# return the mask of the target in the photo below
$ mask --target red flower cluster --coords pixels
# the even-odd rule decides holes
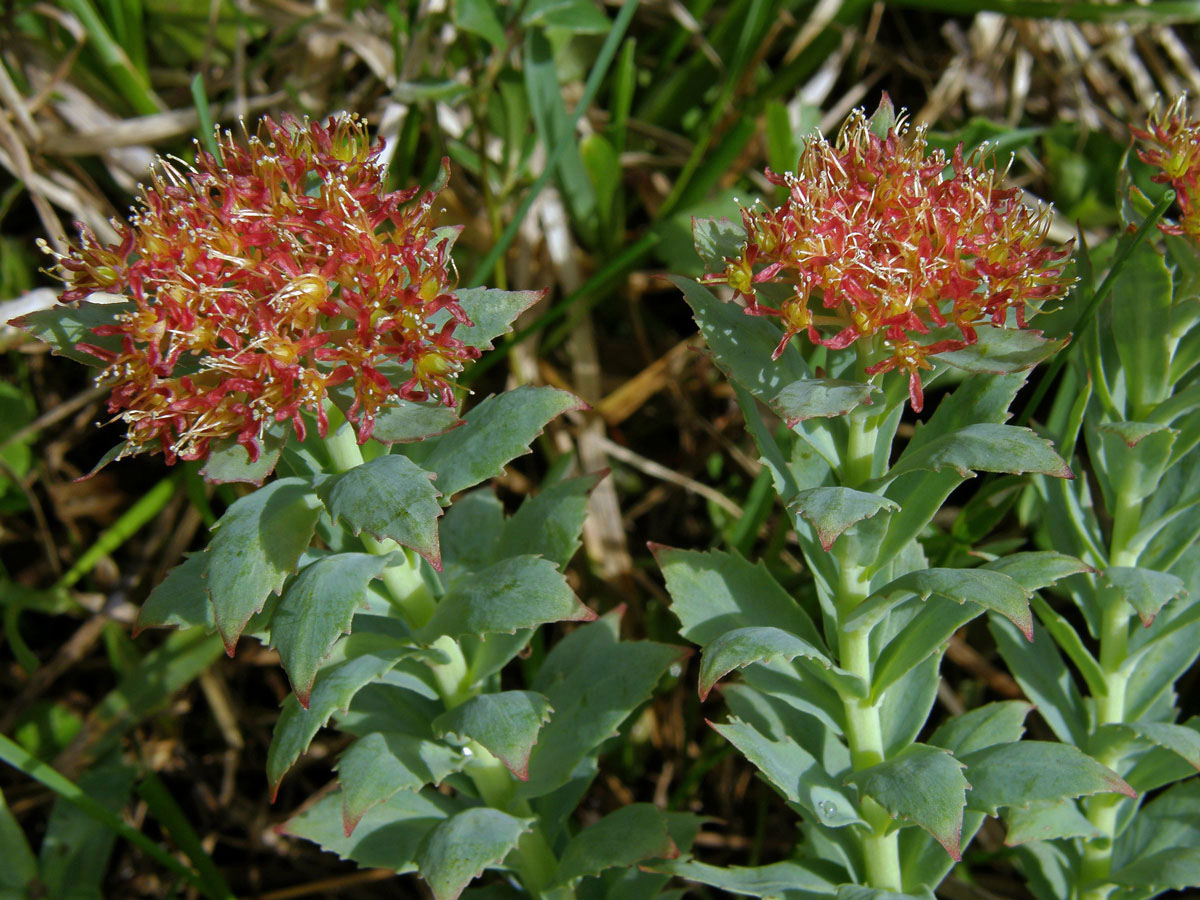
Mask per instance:
[[[134,307],[93,332],[121,339],[119,353],[83,343],[80,348],[107,362],[98,382],[113,386],[108,409],[126,422],[131,452],[158,440],[168,461],[205,458],[213,441],[233,436],[257,460],[264,431],[273,422],[290,421],[303,439],[305,410],[315,416],[323,437],[328,427],[324,404],[329,388],[352,381],[354,401],[347,413],[362,443],[370,437],[378,411],[396,398],[455,403],[450,379],[479,352],[453,337],[456,326],[471,324],[453,294],[448,242],[433,229],[435,190],[410,203],[420,189],[388,193],[377,157],[382,145],[371,147],[364,122],[348,115],[314,125],[285,116],[279,123],[266,119],[243,147],[227,132],[220,140],[221,160],[199,150],[197,165],[183,170],[163,159],[129,224],[119,226],[120,240],[103,247],[89,230],[81,231],[81,245],[59,261],[67,303],[97,292],[128,295]],[[402,363],[402,375],[390,381],[383,363]],[[440,328],[428,320],[441,309],[450,315]]]
[[[940,150],[928,155],[925,128],[909,133],[901,121],[891,124],[881,138],[861,111],[853,113],[834,146],[819,136],[805,145],[796,173],[766,173],[769,182],[787,188],[788,197],[779,208],[756,207],[741,210],[748,238],[740,256],[727,259],[726,271],[705,276],[706,283],[726,283],[747,300],[747,314],[780,316],[785,329],[776,359],[791,338],[804,331],[813,343],[840,350],[864,338],[872,341],[866,373],[872,375],[895,369],[907,371],[913,409],[922,409],[923,395],[918,370],[931,368],[930,356],[963,348],[977,341],[976,326],[985,323],[1002,326],[1011,307],[1021,328],[1025,326],[1025,304],[1045,301],[1064,292],[1063,262],[1070,251],[1042,247],[1049,219],[1019,202],[1016,189],[998,189],[994,171],[981,169],[977,156],[964,161],[961,144],[950,162]],[[785,285],[790,293],[778,309],[762,304],[756,292],[765,283]],[[922,343],[918,338],[952,322],[962,336]],[[877,115],[892,123],[891,103],[886,98]]]
[[[1151,145],[1151,149],[1138,151],[1138,158],[1162,171],[1151,179],[1157,183],[1166,184],[1176,191],[1181,216],[1178,224],[1160,224],[1160,228],[1167,234],[1185,235],[1194,242],[1200,243],[1200,121],[1187,119],[1186,98],[1180,97],[1162,114],[1156,113],[1150,117],[1146,129],[1130,128],[1134,136]]]

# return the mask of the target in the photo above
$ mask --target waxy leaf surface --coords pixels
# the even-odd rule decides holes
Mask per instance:
[[[1186,725],[1167,723],[1144,722],[1116,723],[1104,727],[1127,732],[1174,753],[1195,768],[1200,770],[1200,731]]]
[[[738,628],[720,635],[705,648],[701,659],[699,681],[699,695],[701,700],[705,699],[715,683],[731,671],[755,663],[777,658],[789,660],[802,656],[815,661],[828,669],[832,664],[825,654],[807,642],[781,629],[767,626]]]
[[[899,511],[899,505],[883,496],[842,487],[818,487],[799,492],[788,504],[788,508],[811,522],[824,549],[828,551],[843,532],[855,523],[874,516],[882,510]]]
[[[416,855],[417,869],[432,891],[436,900],[456,900],[469,883],[487,868],[502,862],[535,820],[514,817],[494,808],[478,807],[459,812],[435,826],[429,833]]]
[[[530,687],[547,698],[555,713],[543,727],[530,757],[529,780],[517,785],[517,796],[539,797],[569,782],[576,767],[603,742],[615,734],[619,725],[642,703],[646,701],[664,673],[687,654],[684,649],[646,641],[632,642],[617,640],[619,613],[610,613],[599,620],[573,631],[551,649]]]
[[[982,374],[1008,374],[1027,370],[1049,358],[1068,344],[1068,339],[1048,339],[1040,332],[1032,329],[985,327],[977,329],[978,342],[959,350],[938,354],[936,359],[962,370]]]
[[[1024,701],[1011,700],[990,703],[978,708],[950,718],[937,729],[931,737],[929,743],[947,749],[957,757],[997,744],[1014,742],[1020,739],[1024,732],[1024,721],[1034,706]]]
[[[934,471],[951,468],[964,478],[976,471],[998,472],[1015,474],[1032,473],[1068,478],[1073,476],[1066,462],[1054,451],[1052,443],[1039,437],[1028,428],[991,423],[977,423],[934,438],[914,452],[905,454],[888,472],[884,479],[889,482],[905,473],[922,469]]]
[[[99,303],[84,301],[68,304],[57,303],[49,308],[29,313],[14,320],[14,325],[53,347],[55,354],[66,357],[90,367],[100,367],[108,364],[84,350],[75,349],[79,343],[89,344],[119,354],[122,348],[120,335],[97,336],[91,331],[96,326],[113,324],[117,316],[137,310],[132,299],[114,303]]]
[[[1024,692],[1061,741],[1081,744],[1086,741],[1087,729],[1083,716],[1084,705],[1082,696],[1057,647],[1045,628],[1035,628],[1033,642],[1028,642],[1008,620],[994,619],[989,622],[989,628],[996,641],[998,650]]]
[[[506,464],[514,458],[528,452],[531,442],[541,434],[547,423],[568,410],[581,408],[581,401],[569,393],[548,387],[523,386],[486,399],[466,414],[464,425],[442,436],[423,466],[436,473],[438,487],[445,501],[460,491],[493,477],[502,475]]]
[[[544,294],[540,291],[509,291],[477,287],[457,289],[455,295],[460,306],[473,323],[471,327],[457,327],[454,336],[468,346],[483,350],[493,349],[493,340],[511,330],[512,324],[519,315],[538,301]],[[436,326],[449,319],[449,313],[440,311],[430,318],[431,325]]]
[[[553,710],[545,696],[531,691],[508,691],[492,694],[483,694],[471,699],[440,716],[433,724],[434,733],[441,737],[452,733],[460,737],[473,739],[502,761],[515,777],[523,781],[528,779],[529,756],[543,725],[548,721]]]
[[[1010,807],[1004,816],[1007,829],[1005,846],[1016,846],[1034,841],[1046,841],[1059,839],[1100,837],[1101,833],[1096,828],[1080,811],[1077,803],[1070,799],[1043,803],[1036,803],[1027,808]]]
[[[1183,581],[1176,575],[1138,567],[1108,567],[1103,574],[1103,581],[1116,590],[1134,609],[1145,626],[1151,625],[1158,613],[1167,602],[1186,593]]]
[[[1019,807],[1100,793],[1120,793],[1134,797],[1137,793],[1114,772],[1069,744],[1035,741],[1019,741],[1014,743],[996,745],[963,755],[962,761],[967,767],[967,776],[974,787],[967,801],[970,807],[994,816],[1000,807]]]
[[[307,707],[314,679],[321,664],[329,655],[338,636],[349,632],[355,611],[367,605],[367,586],[371,580],[380,577],[390,558],[363,553],[342,553],[322,558],[307,566],[287,588],[271,620],[271,644],[278,649],[283,667],[302,706]]]
[[[1017,581],[1002,573],[979,569],[930,568],[906,573],[878,590],[847,617],[844,627],[851,631],[873,626],[892,608],[904,599],[904,594],[914,594],[923,599],[937,595],[958,603],[971,602],[983,608],[1000,613],[1015,624],[1028,636],[1032,634],[1032,615],[1029,608],[1029,593]]]
[[[679,856],[679,849],[669,834],[667,817],[661,810],[649,803],[635,803],[618,809],[576,834],[562,851],[554,883],[568,883],[581,877],[598,874],[606,869],[614,867],[626,868],[644,860],[654,858],[673,858]]]
[[[1009,554],[984,564],[981,568],[1002,573],[1017,581],[1027,592],[1032,592],[1051,585],[1063,578],[1073,575],[1091,572],[1092,568],[1073,556],[1053,551],[1029,551]]]
[[[938,841],[953,859],[961,859],[960,845],[966,791],[970,786],[963,774],[963,764],[946,750],[917,743],[906,748],[890,759],[864,770],[847,775],[846,782],[857,786],[863,795],[871,797],[894,818],[899,817],[918,825]]]
[[[727,259],[737,259],[746,243],[746,233],[744,223],[723,218],[692,218],[692,232],[696,250],[709,272],[719,272],[723,270]]]
[[[439,492],[432,482],[432,474],[401,455],[382,455],[322,482],[318,490],[333,518],[347,524],[355,535],[366,533],[380,540],[389,539],[412,549],[439,569],[441,564],[436,521],[443,511],[438,501]]]
[[[377,804],[385,802],[398,791],[417,791],[427,784],[437,785],[449,775],[462,769],[468,758],[444,744],[402,732],[373,732],[357,740],[342,753],[336,767],[342,790],[344,832],[349,837],[367,811]]]
[[[590,621],[596,615],[579,601],[553,562],[534,556],[518,556],[498,562],[481,571],[465,576],[454,582],[439,602],[432,618],[421,631],[430,642],[443,634],[456,639],[463,635],[482,635],[494,633],[512,633],[518,630],[556,621]]]
[[[344,827],[342,796],[340,792],[330,792],[288,820],[282,829],[284,833],[311,841],[345,860],[351,860],[366,868],[383,868],[403,873],[416,870],[415,856],[426,835],[437,825],[458,809],[458,803],[450,798],[431,790],[427,791],[399,791],[369,809],[350,833]]]
[[[258,459],[251,463],[247,449],[234,438],[226,438],[213,443],[200,474],[207,482],[215,484],[239,482],[260,486],[276,467],[286,441],[286,433],[280,428],[268,428],[263,438]]]
[[[719,867],[692,860],[682,861],[663,860],[645,866],[650,870],[673,875],[743,896],[766,898],[786,897],[788,891],[807,892],[799,895],[823,894],[834,895],[837,883],[800,862],[782,862],[756,867],[727,866]]]
[[[209,562],[207,580],[216,626],[231,657],[238,638],[251,616],[261,610],[269,595],[280,591],[288,575],[295,572],[302,553],[310,544],[321,509],[321,503],[306,482],[298,478],[285,478],[274,481],[233,503],[219,521],[208,550]]]
[[[164,579],[152,592],[140,609],[134,631],[135,635],[146,628],[168,626],[191,627],[202,627],[210,632],[216,629],[211,602],[208,594],[207,573],[209,558],[207,552],[200,552],[191,555],[170,571]]]
[[[804,378],[785,386],[776,396],[770,405],[790,427],[802,421],[812,418],[841,416],[861,405],[871,403],[871,394],[880,391],[875,385],[833,379],[815,378]]]
[[[563,479],[525,498],[515,513],[504,523],[492,558],[497,560],[517,555],[530,554],[541,555],[562,568],[568,563],[580,545],[580,533],[587,514],[588,494],[599,480],[599,476],[589,475],[580,477]]]

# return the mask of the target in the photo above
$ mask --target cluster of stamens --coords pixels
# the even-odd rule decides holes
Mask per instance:
[[[65,285],[62,302],[80,301],[96,293],[123,295],[130,302],[112,323],[92,329],[96,337],[118,337],[119,346],[78,345],[106,363],[97,381],[112,387],[108,410],[127,424],[128,453],[159,443],[168,461],[205,458],[213,441],[234,437],[256,460],[268,426],[289,421],[303,440],[306,413],[313,416],[323,437],[328,427],[326,404],[330,388],[350,382],[354,400],[345,411],[362,443],[371,436],[378,412],[398,398],[454,405],[453,378],[478,352],[453,336],[457,326],[471,324],[455,299],[448,239],[434,229],[436,191],[387,191],[378,146],[371,147],[365,124],[352,115],[330,119],[325,125],[284,117],[279,123],[266,118],[242,146],[229,132],[217,136],[221,160],[198,148],[196,165],[161,159],[128,224],[114,222],[120,239],[103,247],[92,232],[81,228],[80,245],[57,261]]]
[[[1152,114],[1145,129],[1131,128],[1132,134],[1149,145],[1148,149],[1139,150],[1138,155],[1142,161],[1160,170],[1151,180],[1168,185],[1176,192],[1176,199],[1181,211],[1178,223],[1161,223],[1160,228],[1168,234],[1185,235],[1194,242],[1200,243],[1200,121],[1188,118],[1186,97],[1180,96],[1164,112]]]
[[[897,369],[908,373],[912,407],[919,411],[924,403],[919,370],[933,367],[928,358],[975,344],[979,324],[1005,326],[1011,309],[1018,327],[1025,327],[1026,307],[1062,295],[1068,282],[1062,269],[1069,250],[1043,246],[1050,217],[1021,203],[1016,190],[998,187],[998,174],[981,166],[979,153],[964,160],[961,144],[949,160],[940,149],[928,154],[925,128],[908,129],[901,119],[879,136],[861,111],[854,112],[834,145],[821,136],[807,141],[795,173],[766,172],[769,181],[788,190],[780,207],[757,206],[741,210],[748,239],[737,257],[727,258],[725,271],[705,276],[706,283],[726,283],[745,299],[747,314],[779,316],[785,328],[775,358],[795,335],[805,332],[812,343],[841,350],[863,339],[868,376]],[[767,284],[784,286],[786,295],[775,308],[764,302]],[[953,337],[927,335],[949,325],[957,326]],[[891,119],[890,101],[877,113]]]

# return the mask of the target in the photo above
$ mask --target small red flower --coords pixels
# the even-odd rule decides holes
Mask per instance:
[[[1175,190],[1181,214],[1178,224],[1163,223],[1159,226],[1165,233],[1185,236],[1200,244],[1200,121],[1188,118],[1186,98],[1181,96],[1165,112],[1152,114],[1145,129],[1131,128],[1131,134],[1151,146],[1147,149],[1138,151],[1139,159],[1161,171],[1151,178],[1156,183],[1166,184]]]
[[[1050,219],[1019,202],[1016,190],[998,188],[995,171],[981,169],[979,155],[964,160],[961,144],[949,161],[941,150],[928,154],[925,128],[908,130],[901,119],[879,136],[860,109],[851,115],[835,146],[819,136],[805,145],[795,173],[766,173],[769,182],[786,188],[789,196],[779,208],[753,207],[741,211],[748,238],[739,257],[727,259],[725,271],[703,277],[704,282],[729,284],[746,302],[747,314],[779,316],[786,331],[775,353],[776,359],[793,337],[804,332],[812,343],[841,350],[864,338],[878,339],[868,375],[899,369],[907,372],[913,410],[921,411],[923,399],[919,370],[933,368],[927,358],[974,344],[979,324],[1004,325],[1011,307],[1021,328],[1025,326],[1025,306],[1061,296],[1070,280],[1063,276],[1063,263],[1070,252],[1041,246]],[[790,293],[777,309],[763,304],[757,294],[762,284],[785,285]],[[962,336],[924,344],[918,339],[947,324],[956,326]],[[891,102],[886,97],[877,116],[892,120]]]
[[[286,116],[278,123],[266,118],[243,147],[227,131],[220,140],[221,161],[200,150],[195,168],[161,160],[129,224],[119,225],[119,240],[105,247],[84,227],[79,246],[58,260],[66,303],[100,292],[127,296],[134,307],[93,333],[120,338],[118,353],[83,343],[80,347],[108,363],[97,380],[112,387],[108,410],[126,423],[131,453],[158,441],[168,462],[206,458],[213,441],[234,436],[256,460],[268,425],[290,420],[301,439],[306,431],[302,412],[314,414],[322,437],[328,428],[324,404],[330,388],[349,381],[355,398],[347,413],[362,443],[370,437],[378,411],[398,398],[454,404],[453,376],[479,352],[454,337],[456,327],[471,324],[455,298],[448,240],[433,230],[435,191],[386,191],[379,144],[371,148],[365,124],[351,115],[311,124]],[[449,315],[440,326],[429,320],[442,309]]]

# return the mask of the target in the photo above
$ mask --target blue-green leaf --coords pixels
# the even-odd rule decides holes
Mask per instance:
[[[277,480],[234,502],[219,521],[207,553],[209,560],[207,579],[216,625],[229,655],[233,655],[238,638],[251,616],[262,609],[268,596],[281,591],[286,577],[296,571],[301,555],[310,543],[322,506],[309,485],[299,477]]]
[[[321,664],[329,655],[338,637],[349,631],[356,610],[367,606],[367,587],[370,581],[380,576],[389,561],[389,557],[358,553],[341,553],[319,559],[305,568],[286,590],[271,619],[271,644],[278,649],[283,667],[302,706],[307,707],[314,679]]]
[[[1084,701],[1056,645],[1044,628],[1035,627],[1032,643],[1022,637],[1011,623],[1003,619],[991,619],[989,626],[1001,655],[1026,695],[1033,703],[1059,739],[1066,742],[1082,744],[1086,741],[1087,728],[1084,718]]]
[[[548,700],[543,695],[530,691],[507,691],[474,697],[440,716],[433,724],[434,733],[440,737],[453,734],[465,739],[473,739],[502,761],[515,777],[523,781],[528,779],[529,756],[538,739],[538,734],[553,712]]]
[[[756,626],[735,629],[720,635],[704,649],[701,660],[699,680],[699,697],[704,701],[715,683],[734,669],[773,659],[791,660],[799,656],[813,660],[828,669],[833,665],[823,652],[802,639],[781,629],[768,626]]]
[[[971,602],[985,609],[1000,613],[1018,626],[1027,637],[1032,636],[1032,617],[1029,607],[1029,593],[1014,579],[1002,573],[980,569],[931,568],[907,573],[876,591],[847,617],[843,627],[852,631],[871,627],[908,594],[914,594],[924,600],[935,594],[958,603]]]
[[[456,900],[466,886],[487,868],[500,863],[517,844],[522,834],[528,831],[536,820],[515,817],[494,808],[478,807],[462,811],[436,825],[427,835],[416,856],[417,869],[432,891],[436,900]]]
[[[1054,451],[1052,443],[1039,437],[1028,428],[984,422],[970,425],[932,439],[913,453],[906,453],[880,481],[889,482],[906,473],[921,469],[936,471],[951,468],[964,478],[976,471],[998,472],[1016,474],[1035,473],[1064,478],[1074,477],[1066,462]]]
[[[423,636],[430,642],[443,634],[457,639],[463,635],[482,635],[496,633],[510,633],[550,622],[567,621],[591,621],[596,615],[580,601],[553,562],[539,557],[525,555],[502,560],[480,571],[462,577],[453,583],[439,602],[432,618],[422,629]]]
[[[628,868],[646,859],[678,857],[679,850],[669,833],[667,815],[650,803],[634,803],[616,810],[576,834],[563,850],[553,883],[567,883],[585,876],[595,875],[611,867]]]
[[[439,569],[441,564],[436,520],[443,512],[438,502],[439,492],[431,482],[433,475],[404,456],[382,455],[323,481],[317,489],[334,519],[343,521],[356,536],[364,532],[380,540],[388,538],[412,549]]]
[[[848,528],[860,521],[874,516],[883,510],[894,512],[900,509],[899,505],[883,496],[842,487],[818,487],[799,492],[788,504],[788,509],[810,521],[824,550],[830,550],[837,538]]]
[[[860,405],[871,403],[871,394],[880,392],[875,385],[823,378],[805,378],[786,385],[776,396],[770,405],[790,427],[810,418],[842,416]]]
[[[1041,332],[1030,329],[988,327],[978,328],[978,341],[962,349],[938,354],[935,359],[967,372],[983,374],[1009,374],[1026,370],[1040,363],[1062,349],[1068,343],[1068,339],[1047,339]]]
[[[451,496],[486,479],[502,475],[506,464],[514,458],[529,451],[530,444],[542,431],[547,423],[568,410],[581,408],[581,402],[571,394],[553,388],[523,386],[485,400],[466,414],[464,425],[441,437],[432,452],[424,461],[424,467],[436,473],[438,488],[447,503]]]
[[[1161,609],[1168,602],[1187,593],[1182,580],[1178,576],[1150,569],[1134,567],[1108,567],[1103,574],[1103,580],[1132,606],[1145,626],[1150,626]]]
[[[961,756],[973,788],[967,801],[970,807],[995,816],[1000,807],[1020,807],[1101,793],[1119,793],[1136,798],[1136,792],[1114,772],[1069,744],[1035,741],[1019,741],[991,746]]]
[[[894,818],[900,817],[920,826],[942,845],[953,859],[961,859],[960,847],[965,794],[969,785],[962,772],[963,764],[947,751],[940,748],[918,743],[909,746],[890,759],[864,770],[853,772],[845,780],[857,786],[863,795],[871,797]]]
[[[462,341],[467,346],[483,350],[492,350],[494,339],[511,331],[513,322],[523,312],[532,306],[544,295],[544,291],[507,291],[478,287],[458,289],[455,294],[460,306],[473,323],[471,327],[458,327],[455,331],[455,338]],[[440,314],[429,319],[434,326],[449,318],[448,314]]]
[[[692,224],[694,242],[697,253],[704,262],[706,270],[710,272],[720,272],[725,268],[726,260],[739,258],[746,243],[746,232],[742,221],[735,222],[725,218],[694,218]]]
[[[645,868],[704,884],[739,895],[762,898],[788,897],[788,892],[797,891],[799,896],[826,895],[834,897],[838,883],[803,862],[781,862],[758,867],[716,866],[691,860],[683,861],[665,861],[648,864]]]
[[[52,346],[55,354],[66,357],[90,367],[104,366],[108,363],[85,350],[75,349],[79,343],[91,345],[116,355],[122,351],[120,335],[96,336],[91,330],[97,326],[114,324],[119,316],[137,309],[132,299],[114,303],[94,303],[85,300],[70,304],[57,304],[50,308],[30,313],[13,320],[12,324]]]
[[[1016,846],[1034,841],[1045,841],[1078,837],[1087,838],[1100,837],[1101,833],[1096,828],[1080,811],[1077,803],[1070,799],[1031,804],[1028,808],[1010,807],[1004,815],[1007,831],[1005,842],[1006,846]]]
[[[366,812],[377,804],[385,802],[398,791],[417,791],[427,784],[438,784],[449,775],[462,769],[469,759],[449,746],[414,735],[395,731],[370,733],[357,740],[343,752],[336,766],[343,804],[343,828],[347,837],[353,832]]]
[[[514,515],[505,522],[492,558],[496,560],[523,554],[536,554],[544,557],[562,568],[571,560],[580,544],[580,535],[587,512],[587,495],[600,479],[595,474],[564,479],[543,488],[536,494],[526,497]]]
[[[1029,551],[1008,554],[999,558],[985,563],[981,568],[1002,573],[1014,579],[1029,593],[1049,586],[1070,575],[1092,572],[1092,568],[1075,557],[1054,551]]]
[[[992,745],[1017,741],[1024,734],[1024,721],[1033,706],[1025,701],[1010,700],[990,703],[978,708],[950,718],[937,729],[930,738],[929,743],[946,749],[958,757]]]
[[[207,552],[199,552],[191,555],[170,571],[164,579],[151,593],[140,610],[134,630],[135,635],[146,628],[167,626],[200,627],[211,633],[216,628],[211,601],[208,594],[207,575],[209,557]]]

